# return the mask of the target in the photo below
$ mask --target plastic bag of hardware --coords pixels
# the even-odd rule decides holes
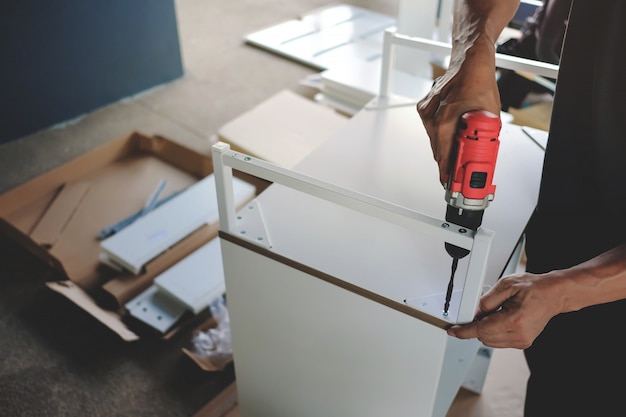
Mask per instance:
[[[209,360],[214,364],[219,367],[232,360],[232,351],[229,316],[228,311],[223,298],[219,296],[210,306],[212,316],[217,323],[216,327],[210,328],[204,331],[199,331],[194,334],[192,338],[192,343],[194,347],[194,353],[200,358]]]

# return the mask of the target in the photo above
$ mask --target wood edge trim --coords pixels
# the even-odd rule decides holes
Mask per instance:
[[[334,285],[383,305],[432,325],[441,329],[446,330],[452,326],[452,324],[444,320],[437,318],[408,306],[387,298],[375,293],[350,283],[284,256],[265,248],[233,235],[220,230],[218,234],[220,238],[288,266],[296,269]]]

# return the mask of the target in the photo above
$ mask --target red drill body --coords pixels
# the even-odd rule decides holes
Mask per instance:
[[[478,210],[484,210],[493,199],[496,186],[492,183],[500,141],[498,139],[501,127],[500,117],[485,111],[466,112],[461,118],[456,139],[456,149],[446,189],[446,200],[448,204],[459,209]]]
[[[463,114],[459,123],[450,173],[446,186],[445,198],[448,203],[445,220],[475,231],[481,226],[484,210],[494,198],[496,186],[492,183],[500,141],[498,137],[501,129],[501,122],[498,116],[486,111],[474,111]],[[452,293],[454,276],[459,259],[469,254],[468,250],[446,243],[444,248],[453,259],[451,274],[444,306],[444,315],[447,315]]]

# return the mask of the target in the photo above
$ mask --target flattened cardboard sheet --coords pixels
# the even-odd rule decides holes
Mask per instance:
[[[38,222],[30,235],[35,240],[45,247],[53,247],[78,208],[89,189],[91,183],[85,182],[78,182],[76,183],[69,183],[64,185],[42,217]]]
[[[138,335],[129,329],[123,324],[121,315],[113,311],[107,310],[100,307],[94,303],[92,298],[88,294],[75,284],[68,280],[64,281],[57,281],[47,282],[46,285],[52,290],[64,296],[76,304],[119,335],[124,341],[134,341],[139,339]]]

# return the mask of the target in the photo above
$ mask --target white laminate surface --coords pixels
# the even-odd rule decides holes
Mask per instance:
[[[450,274],[451,259],[445,251],[443,242],[278,185],[272,185],[257,198],[263,209],[265,224],[271,239],[273,251],[383,297],[401,303],[406,299],[425,297],[443,298]],[[391,203],[443,219],[445,212],[444,192],[438,181],[437,170],[426,133],[412,103],[405,106],[400,98],[393,100],[393,106],[383,109],[360,111],[346,126],[296,166],[294,170],[340,186],[386,200]],[[543,157],[543,150],[515,125],[504,125],[500,138],[501,143],[494,181],[497,187],[495,199],[485,212],[483,227],[493,230],[495,235],[487,267],[486,284],[493,283],[501,274],[522,233],[535,205]],[[460,261],[454,287],[461,290],[467,266],[466,258]],[[456,316],[441,317],[440,306],[424,306],[424,311],[453,322]],[[454,312],[460,297],[455,294],[450,309]]]

